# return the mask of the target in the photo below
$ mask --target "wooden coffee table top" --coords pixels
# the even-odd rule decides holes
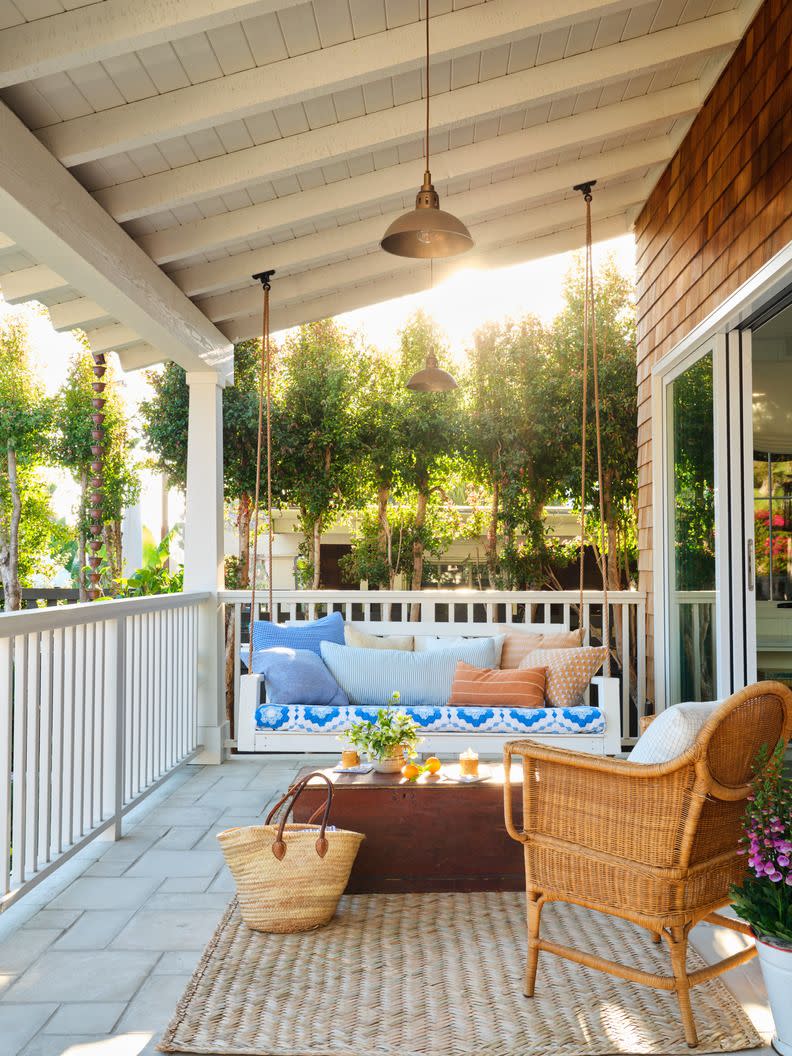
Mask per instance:
[[[477,782],[461,782],[444,779],[442,775],[448,772],[458,772],[458,764],[446,763],[438,776],[425,773],[415,780],[410,781],[399,773],[385,774],[372,771],[367,774],[347,774],[335,772],[332,767],[321,770],[331,781],[336,789],[410,788],[443,791],[466,789],[491,789],[494,785],[502,788],[504,781],[504,768],[502,763],[481,763],[482,770],[486,767],[488,775],[485,780]],[[510,773],[510,780],[513,785],[522,785],[522,767],[518,764],[513,764]],[[296,781],[319,769],[314,767],[305,767],[300,770]],[[325,784],[319,778],[315,778],[309,786]]]

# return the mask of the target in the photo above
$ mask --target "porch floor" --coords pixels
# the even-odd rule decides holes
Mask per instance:
[[[241,757],[218,767],[189,767],[177,773],[126,819],[124,839],[116,843],[97,840],[0,917],[0,1037],[3,1056],[149,1056],[155,1052],[157,1042],[234,888],[216,844],[215,833],[236,824],[261,823],[261,813],[300,767],[313,762],[328,766],[328,758],[300,756]],[[772,1026],[759,966],[755,960],[723,977],[767,1041]],[[706,958],[732,951],[743,938],[725,930],[701,924],[693,934],[693,942]],[[771,1056],[770,1046],[750,1051],[757,1056]]]

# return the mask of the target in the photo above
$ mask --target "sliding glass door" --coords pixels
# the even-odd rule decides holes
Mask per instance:
[[[665,389],[666,476],[666,591],[668,704],[680,701],[714,699],[717,691],[717,645],[716,624],[718,613],[716,502],[716,422],[714,396],[715,350],[710,348],[668,380]]]

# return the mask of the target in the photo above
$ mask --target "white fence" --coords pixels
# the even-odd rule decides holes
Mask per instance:
[[[0,911],[98,835],[112,827],[119,836],[122,816],[162,781],[173,769],[197,754],[196,676],[198,657],[198,608],[210,595],[184,594],[82,604],[0,615]]]
[[[575,591],[536,591],[522,592],[457,590],[391,591],[293,591],[275,590],[273,597],[276,622],[310,620],[334,611],[340,611],[346,620],[372,623],[403,622],[417,616],[416,632],[420,633],[420,623],[448,623],[458,627],[463,636],[466,624],[557,624],[559,630],[572,629],[582,625],[587,631],[589,639],[601,640],[602,614],[602,592],[585,591],[582,618],[579,613],[579,593]],[[645,594],[633,591],[609,592],[611,647],[621,680],[622,716],[622,736],[626,744],[636,739],[638,718],[644,714],[646,697]],[[236,653],[248,639],[250,596],[246,591],[224,591],[218,597],[230,608]],[[263,591],[257,595],[257,619],[267,618],[267,593]],[[234,714],[238,716],[240,664],[234,663]]]

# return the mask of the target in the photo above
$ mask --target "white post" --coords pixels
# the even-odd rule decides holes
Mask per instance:
[[[198,633],[198,662],[197,683],[198,739],[205,749],[194,761],[200,763],[221,763],[225,752],[224,745],[228,735],[224,696],[224,642],[222,607],[217,600],[217,592],[224,585],[222,402],[223,379],[215,372],[188,372],[189,408],[185,529],[185,591],[211,592],[214,597],[200,606]]]

